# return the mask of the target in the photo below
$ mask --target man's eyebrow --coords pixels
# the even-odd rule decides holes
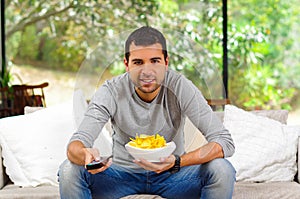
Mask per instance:
[[[137,61],[142,61],[142,59],[136,58],[131,60],[132,62]]]
[[[159,57],[154,57],[149,60],[161,60],[163,58]]]

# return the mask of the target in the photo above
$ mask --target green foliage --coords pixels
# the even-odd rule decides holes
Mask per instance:
[[[19,45],[20,47],[22,33],[20,32],[18,32],[14,34],[9,38],[11,39],[6,40],[6,55],[8,58],[8,60],[10,60],[14,59],[17,55],[19,51]]]
[[[294,81],[300,78],[299,74],[300,68],[296,65],[291,63],[297,63],[300,58],[293,48],[295,43],[292,29],[296,24],[299,9],[296,5],[298,1],[292,0],[288,1],[278,0],[276,2],[272,1],[247,0],[245,1],[233,1],[228,4],[231,5],[230,10],[235,10],[232,14],[230,20],[230,46],[230,78],[229,85],[230,97],[233,102],[249,109],[260,108],[268,109],[273,108],[291,108],[290,104],[292,97],[300,87],[295,86]],[[288,56],[290,60],[286,59],[288,54],[294,56]],[[290,71],[294,71],[292,76]],[[236,38],[234,35],[240,35]]]
[[[177,12],[179,12],[179,6],[175,1],[169,0],[160,0],[159,6],[159,10],[158,11],[165,14],[171,14]]]
[[[196,84],[208,98],[219,98],[222,94],[222,87],[217,82],[222,69],[222,0],[179,0],[175,1],[167,0],[153,0],[149,1],[137,0],[122,1],[104,0],[66,0],[62,1],[54,0],[49,2],[34,0],[15,0],[10,2],[6,7],[7,43],[10,60],[19,59],[42,62],[46,66],[56,69],[72,70],[77,71],[83,63],[91,64],[91,71],[101,74],[106,68],[114,75],[124,73],[124,67],[122,63],[124,40],[131,30],[144,25],[150,25],[161,29],[167,37],[170,56],[170,67],[184,74]],[[262,108],[290,108],[291,95],[297,95],[299,89],[300,67],[299,62],[300,58],[299,39],[298,35],[292,33],[300,30],[298,24],[300,9],[296,0],[233,0],[228,2],[229,23],[228,28],[229,74],[229,97],[233,104],[249,109]]]
[[[19,45],[18,54],[20,58],[27,60],[34,60],[37,58],[38,52],[38,47],[39,41],[37,37],[36,36],[36,28],[33,26],[28,26],[24,31],[21,37],[21,40]]]
[[[2,77],[0,77],[0,87],[10,87],[11,85],[12,78],[12,74],[7,70],[4,72],[4,76]]]
[[[86,52],[86,48],[84,47],[84,43],[78,44],[78,41],[82,40],[82,34],[72,34],[73,27],[71,22],[68,26],[64,25],[60,25],[60,29],[57,32],[58,38],[52,36],[47,31],[41,36],[43,39],[43,44],[40,49],[40,59],[46,62],[48,66],[49,66],[55,69],[61,69],[66,70],[77,71],[81,63],[84,59]]]
[[[12,88],[12,84],[11,84],[14,79],[14,75],[16,74],[11,73],[11,63],[9,62],[8,61],[7,66],[4,71],[3,74],[4,75],[0,77],[0,87],[8,87],[10,91]]]
[[[285,68],[279,68],[274,70],[271,66],[267,65],[264,66],[260,65],[254,64],[246,70],[236,73],[244,78],[234,77],[233,79],[236,86],[232,88],[234,89],[231,91],[238,94],[232,98],[239,104],[242,104],[245,108],[250,109],[280,109],[282,108],[287,109],[291,109],[291,106],[287,103],[292,97],[295,91],[295,88],[286,88],[282,86],[280,81],[281,77],[285,75]]]

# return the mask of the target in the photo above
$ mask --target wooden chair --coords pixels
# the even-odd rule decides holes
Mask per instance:
[[[5,88],[0,88],[0,118],[10,116],[12,113],[12,102],[13,104],[12,97],[13,95],[11,91],[8,87],[3,87]]]
[[[224,110],[224,106],[228,104],[230,104],[230,100],[226,98],[227,99],[206,99],[208,103],[211,107],[213,111],[216,111],[219,106],[220,108],[221,106],[222,110]]]
[[[1,88],[1,96],[0,113],[0,117],[4,117],[24,114],[24,107],[27,106],[33,106],[46,107],[45,97],[43,89],[49,85],[47,82],[37,85],[28,85],[24,84],[20,85],[14,85],[10,88]]]

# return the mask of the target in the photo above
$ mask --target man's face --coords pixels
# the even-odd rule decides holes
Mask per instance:
[[[130,54],[128,61],[124,58],[124,62],[126,66],[126,71],[130,73],[130,77],[134,84],[139,95],[143,95],[152,94],[156,96],[165,76],[165,72],[168,67],[168,57],[165,61],[162,49],[162,45],[158,43],[152,45],[146,46],[137,46],[132,43],[129,48]]]

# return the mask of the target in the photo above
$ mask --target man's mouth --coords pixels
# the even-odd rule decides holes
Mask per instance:
[[[149,84],[155,81],[154,79],[140,79],[140,81],[146,84]]]

